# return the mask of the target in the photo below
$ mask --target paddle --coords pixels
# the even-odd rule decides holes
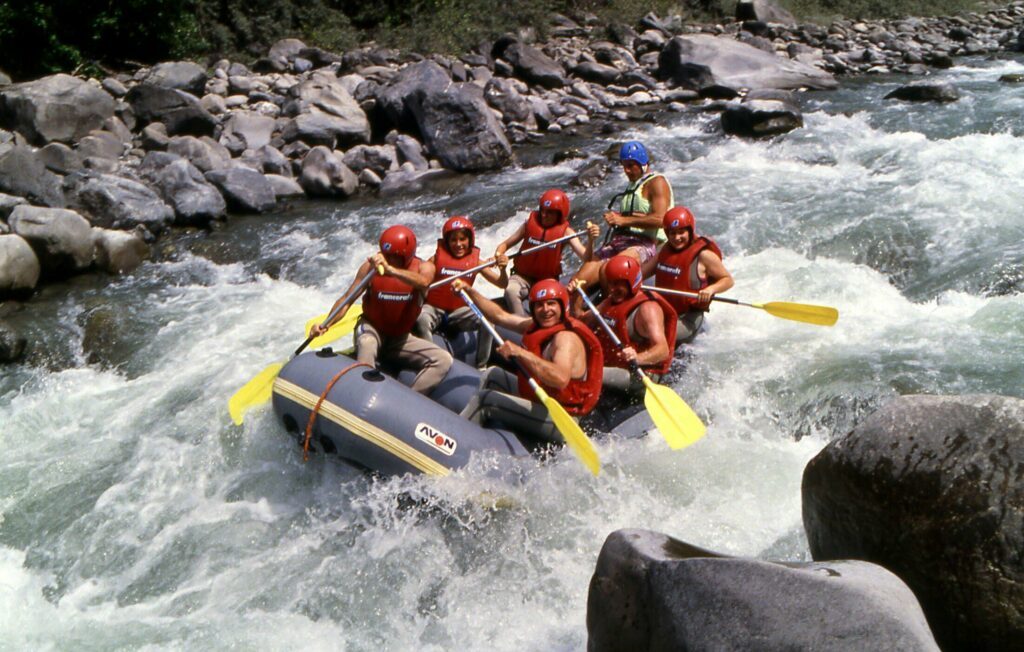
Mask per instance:
[[[351,333],[362,314],[362,306],[358,303],[353,303],[342,319],[333,325],[323,334],[313,339],[309,346],[315,349],[321,348],[326,345]],[[326,322],[329,316],[325,313],[308,320],[305,325],[303,332],[308,334],[313,325]]]
[[[520,256],[530,254],[548,248],[565,241],[585,235],[585,232],[578,232],[558,238],[540,245],[516,252],[507,256],[510,259]],[[457,274],[430,284],[429,289],[434,289],[448,284],[457,279],[476,273],[497,263],[496,259],[480,264]]]
[[[706,427],[689,405],[677,394],[667,387],[654,383],[634,360],[630,365],[631,371],[639,375],[646,389],[644,403],[653,421],[672,449],[679,449],[693,444],[705,435]],[[617,347],[622,347],[622,343],[609,325],[600,314],[581,286],[577,290],[598,322]]]
[[[544,390],[527,372],[523,365],[516,360],[517,365],[521,371],[527,378],[530,386],[548,411],[554,424],[561,434],[572,451],[591,472],[595,477],[600,473],[600,462],[598,454],[589,439],[580,427],[557,401],[549,396]],[[499,346],[503,344],[503,340],[491,323],[487,320],[478,306],[474,303],[465,290],[460,290],[459,295],[471,309]]]
[[[823,326],[832,326],[837,322],[839,315],[838,310],[832,307],[788,302],[771,302],[763,304],[742,302],[735,299],[713,295],[712,300],[731,304],[751,307],[763,310],[774,316],[785,319]],[[652,286],[642,285],[644,289],[666,294],[685,296],[697,298],[697,293],[674,290]]]
[[[236,425],[242,425],[245,411],[252,407],[263,403],[271,398],[274,380],[285,363],[276,362],[269,365],[237,391],[229,400],[228,405],[230,415]],[[343,299],[336,311],[332,311],[322,323],[326,324],[340,311],[362,293],[374,275],[372,271]],[[311,333],[298,349],[294,352],[293,357],[299,355],[315,338]],[[326,337],[326,333],[320,337]]]

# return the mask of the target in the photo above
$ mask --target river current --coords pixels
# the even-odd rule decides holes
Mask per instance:
[[[329,308],[386,225],[403,222],[416,230],[425,256],[447,215],[465,213],[478,223],[478,242],[487,253],[519,224],[544,189],[568,183],[582,162],[549,165],[550,151],[534,150],[521,168],[471,178],[451,191],[409,198],[299,204],[280,214],[234,219],[224,230],[181,237],[137,271],[115,280],[84,277],[42,291],[25,310],[6,317],[35,343],[27,363],[1,369],[0,406],[0,650],[258,649],[265,650],[584,650],[587,586],[604,537],[618,528],[651,528],[720,553],[779,560],[809,559],[801,522],[800,483],[803,467],[822,447],[893,396],[912,393],[997,393],[1021,397],[1024,384],[1024,86],[998,83],[1000,74],[1024,72],[1024,58],[974,59],[934,75],[957,84],[964,97],[953,105],[911,104],[881,98],[908,77],[870,77],[844,81],[841,90],[802,96],[806,127],[766,142],[725,139],[711,128],[713,113],[664,114],[657,124],[634,125],[621,135],[644,140],[702,232],[718,241],[737,283],[729,295],[749,302],[793,301],[835,306],[842,316],[833,329],[786,321],[750,308],[716,305],[674,388],[709,424],[705,440],[675,453],[659,438],[597,441],[604,473],[593,479],[568,451],[519,463],[525,483],[496,486],[486,473],[491,459],[442,480],[420,477],[374,480],[320,455],[305,462],[268,407],[250,413],[243,428],[230,423],[226,398],[270,361],[284,360],[302,339],[305,320]],[[572,193],[577,215],[595,218],[625,179],[616,172],[597,188]],[[493,511],[476,498],[487,490],[507,496],[511,505]],[[605,150],[612,137],[571,143],[590,153]]]

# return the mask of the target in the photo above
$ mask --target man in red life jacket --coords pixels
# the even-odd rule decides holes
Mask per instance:
[[[434,265],[416,258],[416,238],[414,233],[404,225],[391,226],[383,232],[379,242],[380,250],[361,265],[352,284],[343,296],[347,296],[371,270],[384,270],[374,275],[364,293],[362,301],[363,313],[356,328],[356,357],[359,362],[375,366],[380,355],[382,359],[393,361],[402,367],[420,370],[411,387],[419,393],[427,394],[443,380],[454,361],[449,353],[432,342],[413,336],[411,332],[420,313],[424,295],[434,274]],[[347,311],[347,306],[324,326],[316,325],[311,330],[312,335],[319,335],[333,324],[342,319]]]
[[[438,239],[436,252],[428,261],[436,270],[431,283],[436,283],[480,264],[480,250],[475,245],[475,231],[472,223],[466,216],[454,216],[445,222],[442,229],[442,239]],[[414,333],[421,338],[429,340],[434,332],[447,328],[464,331],[475,330],[478,325],[474,314],[452,288],[452,283],[428,290],[425,304],[416,322]],[[479,272],[487,280],[498,287],[504,288],[508,283],[507,267],[508,257],[502,254],[497,257],[497,270],[492,267],[485,268]],[[464,277],[468,285],[473,285],[476,274]]]
[[[631,366],[635,362],[655,383],[669,370],[673,357],[677,318],[675,310],[661,295],[641,289],[642,273],[640,264],[630,256],[618,255],[609,260],[605,268],[608,296],[596,307],[600,315],[587,314],[583,319],[597,334],[603,348],[605,361],[603,386],[631,395],[642,395],[644,386],[638,375],[631,372]],[[617,346],[599,325],[593,321],[598,318],[604,319],[619,338],[623,346]],[[576,289],[573,282],[569,288]]]
[[[538,210],[531,212],[524,224],[495,248],[495,256],[505,254],[508,248],[522,241],[521,250],[525,250],[576,232],[569,224],[570,198],[561,190],[549,189],[540,198]],[[527,296],[530,287],[537,282],[546,279],[558,279],[562,272],[562,252],[565,243],[560,243],[549,248],[524,256],[517,257],[506,288],[505,301],[510,311],[517,315],[527,316],[522,302]],[[577,238],[568,241],[571,248],[584,261],[591,256],[593,242],[592,238],[585,247]]]
[[[668,240],[655,257],[644,265],[644,276],[655,274],[655,286],[700,294],[698,299],[666,294],[665,298],[678,313],[678,326],[676,332],[676,345],[692,341],[700,330],[712,297],[733,287],[733,278],[722,262],[722,254],[717,244],[705,237],[697,237],[695,233],[695,218],[688,209],[680,206],[669,210],[664,216],[663,227]]]
[[[494,324],[523,334],[523,346],[507,341],[497,350],[504,357],[517,360],[538,383],[574,417],[586,415],[594,408],[600,395],[603,364],[601,345],[591,330],[581,322],[568,315],[568,295],[564,287],[553,278],[537,282],[530,290],[530,317],[523,317],[504,310],[499,305],[458,281],[457,289],[466,289],[485,316]],[[524,375],[511,373],[499,367],[492,367],[482,378],[480,391],[460,414],[478,424],[497,419],[519,434],[546,442],[561,443],[562,437],[543,404],[538,402]]]

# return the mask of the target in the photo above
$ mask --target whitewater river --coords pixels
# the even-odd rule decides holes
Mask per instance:
[[[303,338],[302,324],[334,302],[384,226],[402,221],[415,229],[426,255],[445,216],[468,212],[481,226],[478,241],[487,253],[519,223],[544,189],[569,182],[582,162],[548,165],[551,151],[532,151],[522,168],[470,179],[451,193],[394,200],[303,204],[281,214],[237,219],[216,234],[187,236],[135,272],[111,282],[85,277],[44,291],[9,321],[28,332],[35,347],[26,365],[0,367],[0,650],[258,649],[263,650],[577,650],[585,648],[587,586],[603,539],[616,528],[650,528],[725,554],[792,560],[808,559],[800,508],[800,479],[805,462],[864,415],[900,393],[993,393],[1021,396],[1024,385],[1024,87],[997,83],[1000,74],[1024,71],[1022,60],[972,60],[935,76],[956,82],[965,97],[953,105],[912,105],[881,99],[905,78],[847,80],[840,91],[803,96],[806,127],[775,141],[726,140],[707,127],[718,118],[702,113],[673,114],[623,133],[647,142],[701,231],[717,240],[737,281],[731,296],[750,301],[788,300],[836,306],[842,315],[836,328],[823,328],[782,320],[749,308],[718,305],[675,387],[708,423],[707,438],[685,451],[670,452],[662,439],[597,442],[605,471],[596,480],[565,450],[546,462],[524,460],[522,486],[496,486],[486,477],[487,462],[443,480],[420,478],[374,481],[320,456],[303,465],[300,451],[266,407],[250,414],[243,428],[230,424],[226,399],[263,366],[288,355]],[[617,172],[599,187],[573,196],[580,216],[596,216],[625,179]],[[492,512],[469,499],[488,489],[502,492],[515,506]],[[612,140],[570,143],[598,153]]]

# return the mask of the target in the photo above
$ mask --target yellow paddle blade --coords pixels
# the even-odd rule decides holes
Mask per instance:
[[[580,427],[557,401],[549,396],[539,385],[534,384],[535,393],[548,410],[554,424],[560,432],[571,450],[596,477],[600,472],[600,462],[598,454],[592,443]]]
[[[273,363],[267,367],[235,393],[229,400],[228,406],[230,415],[236,425],[242,425],[244,412],[249,408],[267,401],[271,398],[273,382],[284,365],[280,363]]]
[[[807,323],[826,326],[832,326],[837,322],[839,315],[837,309],[832,307],[786,302],[770,302],[763,304],[749,304],[754,307],[760,308],[777,317]]]
[[[644,402],[651,418],[672,449],[681,449],[694,443],[705,435],[706,426],[684,400],[670,388],[656,384],[649,378],[644,376],[643,381],[647,389]]]
[[[328,331],[311,341],[308,348],[315,350],[327,345],[336,340],[346,336],[352,333],[358,320],[362,314],[362,308],[361,304],[353,304],[342,319],[331,327]],[[311,319],[306,322],[304,333],[308,335],[313,325],[322,323],[327,318],[327,314],[323,314]]]

